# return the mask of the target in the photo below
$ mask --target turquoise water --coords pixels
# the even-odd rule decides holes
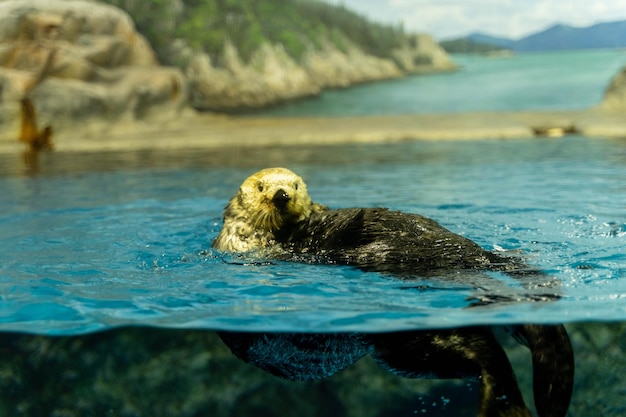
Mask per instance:
[[[304,149],[267,150],[231,160],[212,152],[170,153],[154,160],[133,155],[103,163],[107,156],[85,156],[64,160],[45,154],[40,168],[49,175],[0,177],[0,330],[52,334],[78,334],[125,325],[142,325],[198,329],[330,331],[376,331],[415,328],[453,327],[479,323],[612,321],[626,320],[626,211],[626,140],[607,140],[572,136],[556,140],[528,139],[493,141],[431,143],[427,142]],[[465,310],[473,290],[468,287],[425,289],[373,273],[363,273],[347,267],[282,263],[257,263],[211,251],[210,246],[219,229],[222,209],[244,178],[257,169],[274,165],[288,166],[305,178],[313,199],[333,207],[379,206],[426,215],[489,249],[513,251],[562,281],[563,299],[552,303],[521,303]],[[494,276],[494,284],[505,277]]]
[[[317,115],[321,116],[398,114],[480,111],[495,110],[541,110],[582,109],[597,105],[602,99],[604,91],[610,80],[626,63],[626,52],[617,50],[593,50],[589,51],[570,51],[555,53],[530,53],[501,58],[464,55],[453,55],[454,60],[461,68],[460,72],[414,76],[402,79],[359,86],[350,89],[323,92],[319,98],[292,103],[262,112],[266,116],[300,116]]]

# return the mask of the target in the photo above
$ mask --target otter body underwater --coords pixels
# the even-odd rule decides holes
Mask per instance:
[[[277,259],[349,265],[366,271],[375,271],[406,280],[433,277],[462,281],[467,275],[462,271],[502,271],[521,281],[526,292],[521,298],[525,300],[549,300],[558,298],[558,294],[545,292],[555,290],[555,282],[516,259],[487,251],[468,239],[451,232],[432,220],[422,216],[377,208],[331,209],[312,202],[302,178],[284,168],[268,168],[248,177],[224,210],[224,225],[212,246],[218,250],[239,253],[250,252]],[[479,417],[531,416],[519,390],[513,371],[506,355],[489,325],[456,329],[401,331],[381,334],[351,333],[325,334],[220,332],[221,338],[238,357],[275,375],[292,380],[311,380],[327,377],[345,368],[366,354],[370,354],[380,366],[398,375],[414,378],[425,377],[478,379],[481,385]],[[530,348],[533,364],[533,384],[535,405],[540,417],[564,417],[572,394],[574,366],[572,348],[565,328],[561,325],[520,324],[508,327],[516,339]],[[478,297],[477,306],[500,300],[515,300],[519,298],[486,293]],[[477,282],[469,282],[478,289],[484,291]]]

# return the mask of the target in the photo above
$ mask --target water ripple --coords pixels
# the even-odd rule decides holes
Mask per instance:
[[[558,322],[589,320],[626,320],[626,256],[624,252],[626,192],[626,166],[610,156],[625,152],[620,142],[574,138],[546,143],[536,140],[503,142],[409,143],[380,147],[359,147],[359,163],[320,166],[321,162],[301,163],[314,199],[342,207],[383,205],[432,217],[453,231],[473,239],[485,248],[519,256],[562,282],[563,299],[545,303],[513,302],[481,308],[467,308],[478,291],[470,286],[446,285],[445,280],[408,282],[347,267],[279,262],[226,255],[211,250],[210,246],[219,229],[222,208],[247,171],[211,167],[88,174],[78,177],[40,177],[31,182],[0,177],[0,214],[0,248],[4,256],[0,268],[0,329],[51,334],[80,333],[126,325],[245,330],[301,331],[377,331],[414,328],[451,327],[485,323]],[[501,275],[466,276],[494,293],[519,294],[519,286]],[[385,160],[374,157],[383,149]]]

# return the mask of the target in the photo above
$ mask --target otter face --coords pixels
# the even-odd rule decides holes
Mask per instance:
[[[267,248],[274,245],[275,232],[286,226],[292,225],[306,219],[314,212],[320,212],[326,210],[325,206],[314,204],[308,194],[306,185],[300,177],[290,170],[283,168],[269,168],[260,171],[247,178],[241,185],[237,194],[231,199],[224,212],[224,225],[212,246],[218,249],[235,252],[242,252]]]
[[[284,168],[269,168],[260,171],[247,178],[241,186],[238,193],[233,200],[240,210],[239,215],[245,215],[252,229],[259,231],[275,231],[287,224],[292,224],[300,221],[310,216],[312,209],[312,203],[305,184],[301,178],[293,172]]]

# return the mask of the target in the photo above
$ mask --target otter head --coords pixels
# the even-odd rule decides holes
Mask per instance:
[[[322,206],[314,204],[308,194],[306,185],[302,179],[289,169],[281,168],[267,168],[256,173],[247,178],[241,185],[237,194],[231,199],[224,212],[224,227],[212,245],[218,249],[234,251],[244,251],[262,248],[272,244],[275,232],[283,228],[297,223],[307,218],[315,211],[321,210]]]
[[[248,218],[252,227],[256,230],[276,231],[286,225],[296,223],[305,219],[311,214],[313,205],[304,182],[300,177],[290,170],[283,168],[267,168],[252,175],[244,181],[234,199],[238,208],[242,210]]]

